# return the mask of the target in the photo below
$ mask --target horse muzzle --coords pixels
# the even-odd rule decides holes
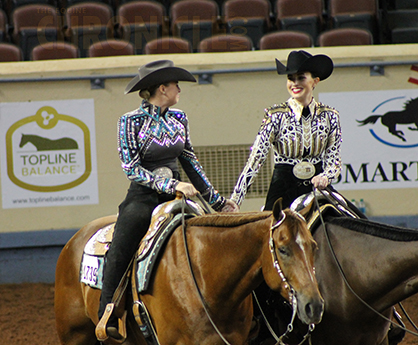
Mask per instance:
[[[304,296],[299,296],[301,297],[296,296],[297,302],[297,314],[299,318],[303,323],[308,324],[317,324],[321,322],[324,310],[324,301],[321,296],[314,298],[308,298]]]

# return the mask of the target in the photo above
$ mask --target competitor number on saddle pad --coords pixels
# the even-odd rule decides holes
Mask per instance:
[[[85,254],[84,253],[83,258],[81,265],[80,276],[80,282],[81,282],[92,287],[98,288],[102,288],[102,281],[103,267],[104,257],[98,257]]]

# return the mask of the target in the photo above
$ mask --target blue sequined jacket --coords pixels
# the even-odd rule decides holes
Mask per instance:
[[[188,120],[186,115],[182,110],[168,108],[162,114],[160,108],[144,101],[139,108],[120,117],[118,123],[118,150],[123,169],[129,180],[133,181],[161,193],[175,194],[175,188],[179,182],[177,179],[164,177],[154,174],[153,170],[160,167],[167,167],[175,172],[179,172],[178,161],[195,187],[216,211],[221,209],[225,203],[225,198],[221,197],[211,184],[206,175],[194,152],[190,138]]]

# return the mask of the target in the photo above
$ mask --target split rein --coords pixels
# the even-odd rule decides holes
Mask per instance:
[[[184,194],[182,196],[182,202],[181,206],[182,212],[182,222],[183,238],[184,242],[187,261],[195,287],[201,302],[205,312],[209,320],[216,332],[224,342],[226,345],[231,345],[225,338],[222,334],[209,314],[209,310],[206,302],[197,283],[193,270],[190,257],[189,252],[187,241],[186,231],[185,212],[185,206],[186,200]],[[211,213],[210,209],[206,202],[203,198],[199,192],[197,195],[203,206],[205,210],[205,213]]]
[[[418,337],[418,333],[407,329],[404,327],[394,322],[376,310],[361,298],[354,290],[349,283],[345,275],[341,265],[339,261],[333,248],[325,222],[322,216],[321,210],[319,204],[315,191],[316,187],[313,187],[313,192],[314,196],[315,204],[318,210],[321,223],[323,227],[325,235],[330,251],[335,262],[339,272],[342,277],[344,282],[348,288],[357,299],[364,305],[369,309],[382,318],[387,321],[405,331],[413,335]],[[403,307],[400,302],[399,305],[408,320],[417,332],[418,328],[414,323]],[[335,203],[326,195],[322,191],[318,189],[325,198],[333,204]],[[329,193],[331,196],[331,191],[327,188],[325,188]]]
[[[293,288],[287,280],[281,268],[277,257],[273,237],[273,232],[283,223],[286,218],[286,214],[281,210],[282,219],[275,224],[270,228],[269,247],[272,257],[273,265],[277,271],[283,283],[284,288],[289,291],[289,300],[292,306],[293,311],[291,320],[285,333],[279,337],[275,333],[264,314],[256,296],[253,290],[253,295],[261,312],[268,329],[279,345],[285,345],[282,340],[286,335],[293,331],[293,323],[295,319],[297,311],[297,302],[295,290]],[[193,270],[190,258],[186,233],[185,210],[186,197],[182,194],[182,223],[183,237],[188,265],[191,273],[192,279],[200,300],[207,316],[214,329],[225,344],[231,345],[221,333],[210,315],[208,306],[197,283]],[[211,213],[210,209],[207,203],[203,198],[199,192],[197,196],[202,204],[206,213]],[[316,326],[312,323],[309,327],[308,332],[304,337],[300,345],[304,343],[306,339],[310,339],[310,335]]]

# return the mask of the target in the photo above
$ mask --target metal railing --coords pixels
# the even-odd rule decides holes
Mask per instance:
[[[136,74],[111,74],[107,75],[70,76],[54,77],[13,78],[0,78],[0,83],[44,82],[71,81],[90,80],[92,89],[103,89],[105,80],[110,79],[118,79],[133,78]],[[407,61],[374,61],[354,63],[349,63],[335,64],[333,68],[347,68],[370,67],[370,76],[377,76],[384,75],[384,67],[389,66],[414,65],[418,64],[418,60],[411,60]],[[219,69],[201,70],[189,71],[194,75],[198,76],[199,84],[211,84],[213,75],[220,74],[243,73],[249,73],[268,72],[275,71],[276,67],[266,67],[264,68],[249,68],[227,69]]]

